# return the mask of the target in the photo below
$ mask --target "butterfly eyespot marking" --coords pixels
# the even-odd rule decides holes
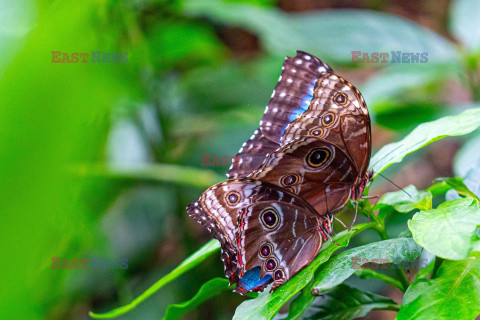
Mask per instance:
[[[270,255],[273,251],[273,246],[269,243],[267,243],[263,245],[259,251],[259,253],[260,257],[265,258],[269,257]]]
[[[280,180],[282,186],[288,186],[295,185],[299,180],[299,179],[298,175],[294,174],[290,175],[288,175],[281,178],[281,182]]]
[[[318,148],[310,151],[307,156],[306,159],[307,164],[312,167],[319,167],[323,164],[329,159],[331,154],[329,150],[325,148]]]
[[[314,128],[310,130],[308,134],[311,136],[317,137],[322,136],[324,131],[323,130],[322,128]]]
[[[277,281],[281,280],[285,278],[285,275],[282,269],[279,269],[275,271],[274,276],[274,280]]]
[[[279,224],[279,219],[278,214],[276,210],[272,208],[267,208],[261,212],[260,219],[263,225],[268,229],[275,229]]]
[[[291,193],[295,193],[295,190],[291,187],[287,187],[289,186],[286,187],[283,189]]]
[[[269,258],[265,263],[265,268],[267,271],[271,271],[275,270],[278,264],[275,258]]]
[[[322,117],[322,124],[325,126],[329,126],[334,122],[335,118],[335,114],[334,114],[330,112],[326,114]]]
[[[226,201],[228,205],[233,206],[234,206],[240,202],[241,196],[238,192],[234,191],[230,191],[226,196]]]
[[[347,95],[345,93],[339,92],[334,96],[334,102],[338,104],[343,105],[347,102]]]

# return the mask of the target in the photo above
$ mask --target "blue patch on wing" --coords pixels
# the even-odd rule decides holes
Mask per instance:
[[[260,280],[260,273],[261,269],[259,265],[247,271],[244,275],[239,281],[237,285],[237,286],[242,288],[246,290],[247,291],[251,291],[251,290],[264,285],[268,283],[272,278],[271,275],[266,275],[262,278]]]
[[[290,123],[286,125],[285,126],[282,130],[281,135],[279,141],[283,135],[288,125],[299,117],[306,111],[308,110],[308,107],[314,95],[314,88],[316,79],[314,79],[312,83],[309,87],[306,95],[303,95],[301,104],[300,104],[299,108],[295,109],[291,115],[290,113],[289,119]]]

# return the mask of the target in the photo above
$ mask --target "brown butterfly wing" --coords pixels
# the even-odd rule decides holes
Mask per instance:
[[[222,250],[222,259],[224,263],[226,275],[232,283],[237,283],[237,292],[244,294],[251,290],[261,291],[273,280],[275,288],[287,280],[311,262],[320,248],[325,236],[320,233],[320,227],[325,232],[330,232],[331,218],[319,217],[311,207],[302,199],[274,185],[268,183],[246,179],[236,179],[223,182],[213,186],[205,191],[199,199],[191,203],[187,208],[187,213],[207,228],[214,238],[219,240]],[[276,269],[269,272],[260,279],[260,273],[254,273],[259,262],[251,259],[261,250],[261,243],[270,240],[276,253],[276,257],[284,275],[281,279],[274,280]],[[259,229],[258,214],[271,207],[281,214],[281,223],[270,232]],[[293,254],[292,247],[302,252]],[[259,242],[254,244],[253,239]]]
[[[306,111],[310,102],[313,97],[313,93],[316,81],[324,73],[332,72],[331,68],[316,57],[307,53],[298,50],[295,57],[287,57],[282,67],[282,72],[273,92],[270,100],[266,108],[259,127],[249,139],[244,144],[237,154],[232,160],[232,165],[227,173],[227,177],[232,178],[238,178],[247,176],[261,165],[266,154],[275,151],[280,145],[280,140],[287,126],[302,113]]]
[[[314,96],[310,103],[308,110],[298,118],[288,125],[281,140],[281,146],[285,145],[294,140],[309,136],[317,137],[338,147],[350,157],[360,177],[364,176],[368,166],[371,153],[371,128],[369,115],[364,98],[357,88],[341,77],[332,73],[324,73],[317,81],[314,91]]]
[[[302,207],[283,202],[263,202],[247,207],[240,218],[239,228],[237,234],[240,243],[238,255],[243,262],[242,271],[247,273],[256,272],[256,281],[270,276],[273,281],[272,291],[290,279],[313,261],[326,237],[321,231],[323,222],[325,221],[325,230],[329,231],[330,221],[320,217],[309,207]],[[241,279],[237,285],[236,291],[243,294],[251,288],[248,281]],[[259,288],[255,288],[255,291],[261,291],[269,283],[265,283]]]
[[[232,163],[227,175],[230,179],[235,179],[245,177],[249,175],[263,163],[266,154],[274,152],[278,148],[278,144],[266,138],[263,134],[261,127],[254,132],[251,138],[244,143],[238,152],[237,155],[232,158]]]
[[[266,183],[245,179],[239,179],[235,180],[229,180],[215,185],[206,190],[197,201],[194,201],[188,205],[187,212],[190,216],[205,227],[212,235],[216,239],[220,242],[222,250],[222,259],[224,263],[227,277],[233,282],[237,282],[240,277],[242,262],[238,260],[238,254],[239,246],[237,236],[237,231],[239,227],[238,219],[242,216],[246,208],[257,203],[266,202],[281,202],[286,201],[290,204],[300,207],[308,205],[305,201],[287,192],[276,186]]]
[[[338,147],[321,139],[313,137],[309,137],[293,141],[266,157],[264,164],[249,177],[268,182],[282,187],[297,195],[312,205],[319,214],[334,213],[341,209],[351,196],[351,189],[354,184],[358,173],[350,158]]]

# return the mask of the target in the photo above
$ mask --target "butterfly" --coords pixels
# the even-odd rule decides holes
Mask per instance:
[[[295,57],[287,57],[283,65],[281,74],[258,128],[233,159],[227,175],[229,179],[206,190],[197,201],[192,202],[187,208],[187,213],[206,228],[220,242],[226,275],[236,286],[235,291],[243,295],[250,291],[261,291],[273,281],[271,292],[287,281],[312,262],[332,230],[333,214],[342,209],[349,199],[358,200],[366,185],[373,177],[373,171],[367,171],[371,150],[371,135],[370,120],[365,101],[359,91],[346,80],[335,74],[331,68],[315,56],[298,50]]]

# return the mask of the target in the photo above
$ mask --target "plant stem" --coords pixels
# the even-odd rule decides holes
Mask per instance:
[[[402,291],[405,292],[407,288],[408,288],[410,284],[403,269],[399,266],[399,268],[394,269],[398,280],[399,280],[402,285],[403,288],[398,288]],[[390,239],[384,225],[380,223],[376,225],[375,229],[377,233],[378,233],[382,240],[388,240]]]
[[[395,304],[397,305],[392,305],[386,308],[380,310],[398,311],[400,311],[401,305]]]

